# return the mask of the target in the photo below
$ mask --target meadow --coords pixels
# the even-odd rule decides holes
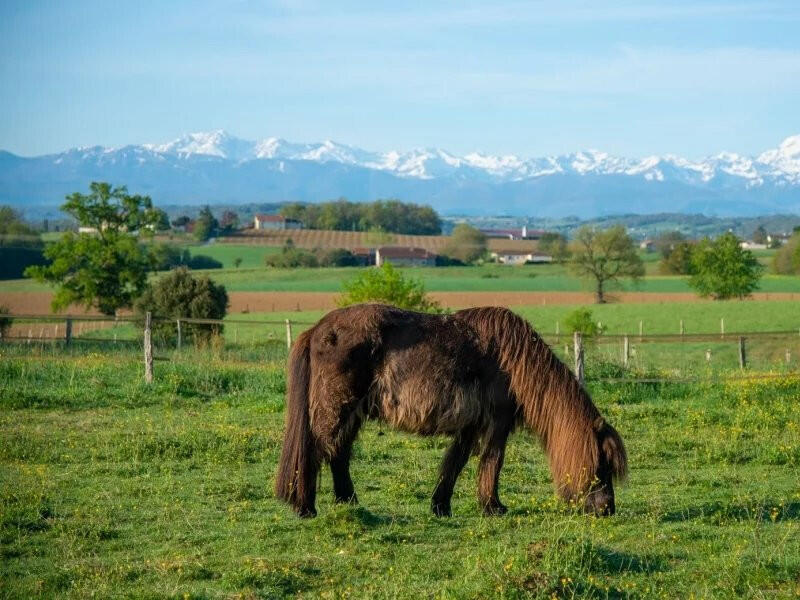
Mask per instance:
[[[206,273],[216,281],[225,285],[228,291],[263,292],[276,291],[299,292],[340,292],[343,282],[355,276],[363,268],[355,267],[275,269],[263,267],[263,255],[271,248],[261,246],[242,251],[241,247],[218,244],[190,249],[193,254],[204,254],[223,262],[224,268],[197,272]],[[488,264],[480,266],[454,267],[417,267],[400,269],[406,274],[421,280],[428,291],[521,291],[544,292],[589,292],[593,290],[589,282],[571,275],[564,265],[550,264],[515,266]],[[657,275],[651,267],[646,276],[638,282],[625,281],[609,290],[612,295],[616,291],[627,291],[651,293],[682,293],[693,294],[686,277]],[[764,273],[757,291],[768,293],[800,293],[800,277]],[[29,279],[0,281],[0,292],[25,292],[50,290],[47,286]],[[235,268],[232,261],[238,257],[243,259],[242,266]]]
[[[371,423],[357,442],[352,470],[361,506],[334,506],[328,473],[323,474],[317,519],[302,522],[273,498],[271,486],[281,438],[285,384],[282,359],[264,363],[223,362],[210,353],[187,353],[158,363],[155,384],[142,384],[139,352],[48,354],[6,345],[0,363],[0,596],[7,598],[276,598],[280,597],[377,598],[649,598],[710,597],[790,598],[800,594],[800,425],[797,408],[800,376],[787,374],[777,379],[680,384],[590,385],[596,403],[626,439],[632,469],[628,483],[617,490],[618,515],[603,520],[574,513],[554,498],[546,463],[537,443],[524,431],[511,438],[500,491],[511,512],[502,518],[483,518],[475,500],[475,458],[471,459],[455,491],[452,519],[436,519],[428,513],[429,498],[447,439],[403,435]]]

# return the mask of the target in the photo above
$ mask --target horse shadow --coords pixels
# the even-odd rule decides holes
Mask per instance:
[[[747,504],[738,504],[732,505],[716,501],[668,512],[661,517],[661,522],[677,523],[695,520],[708,520],[714,522],[726,520],[735,520],[739,521],[750,520],[772,522],[800,521],[800,502],[796,501],[785,503],[769,501],[763,502],[757,505]]]

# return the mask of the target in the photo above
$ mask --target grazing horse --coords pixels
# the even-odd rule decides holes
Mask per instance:
[[[399,429],[423,435],[450,435],[454,440],[445,455],[432,499],[432,511],[438,516],[450,516],[454,484],[472,452],[480,450],[478,498],[485,515],[498,515],[507,512],[498,495],[498,482],[508,436],[517,424],[524,425],[538,437],[547,455],[555,487],[564,500],[582,503],[585,510],[600,516],[615,513],[613,479],[624,479],[627,469],[626,451],[618,432],[604,420],[577,379],[524,320],[505,308],[487,307],[462,310],[451,315],[422,314],[379,304],[362,304],[332,311],[298,338],[290,353],[285,433],[275,487],[276,496],[290,504],[301,517],[315,516],[317,475],[324,460],[330,464],[336,501],[356,502],[349,466],[353,442],[365,419],[380,419]]]

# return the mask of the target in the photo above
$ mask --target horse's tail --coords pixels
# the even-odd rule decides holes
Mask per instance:
[[[316,446],[310,427],[309,410],[310,362],[310,332],[305,332],[299,336],[289,355],[285,434],[275,482],[275,495],[290,504],[301,517],[315,516],[316,476],[320,463]]]

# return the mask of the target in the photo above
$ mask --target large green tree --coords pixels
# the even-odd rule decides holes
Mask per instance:
[[[691,255],[692,275],[689,280],[689,285],[697,291],[700,296],[718,299],[743,298],[750,295],[757,287],[763,268],[751,251],[742,248],[740,239],[730,232],[712,240],[707,238],[698,243]]]
[[[570,246],[571,258],[569,265],[572,272],[579,276],[593,280],[597,303],[605,303],[607,287],[623,278],[640,279],[644,274],[644,266],[633,241],[621,224],[604,230],[588,226],[581,227],[576,233]]]
[[[24,274],[57,287],[51,306],[56,311],[78,302],[89,308],[94,307],[104,314],[113,315],[118,309],[129,307],[145,288],[148,273],[153,265],[150,255],[139,242],[144,237],[150,236],[160,220],[160,213],[154,209],[150,197],[128,194],[126,187],[115,187],[103,182],[93,182],[87,195],[75,192],[69,196],[60,209],[76,219],[81,226],[94,229],[92,233],[66,232],[59,241],[47,247],[44,254],[52,263],[45,266],[34,266],[27,268]]]
[[[441,251],[441,254],[465,264],[473,263],[485,255],[487,248],[487,236],[477,229],[465,223],[460,223],[454,228],[449,240],[445,246]]]

